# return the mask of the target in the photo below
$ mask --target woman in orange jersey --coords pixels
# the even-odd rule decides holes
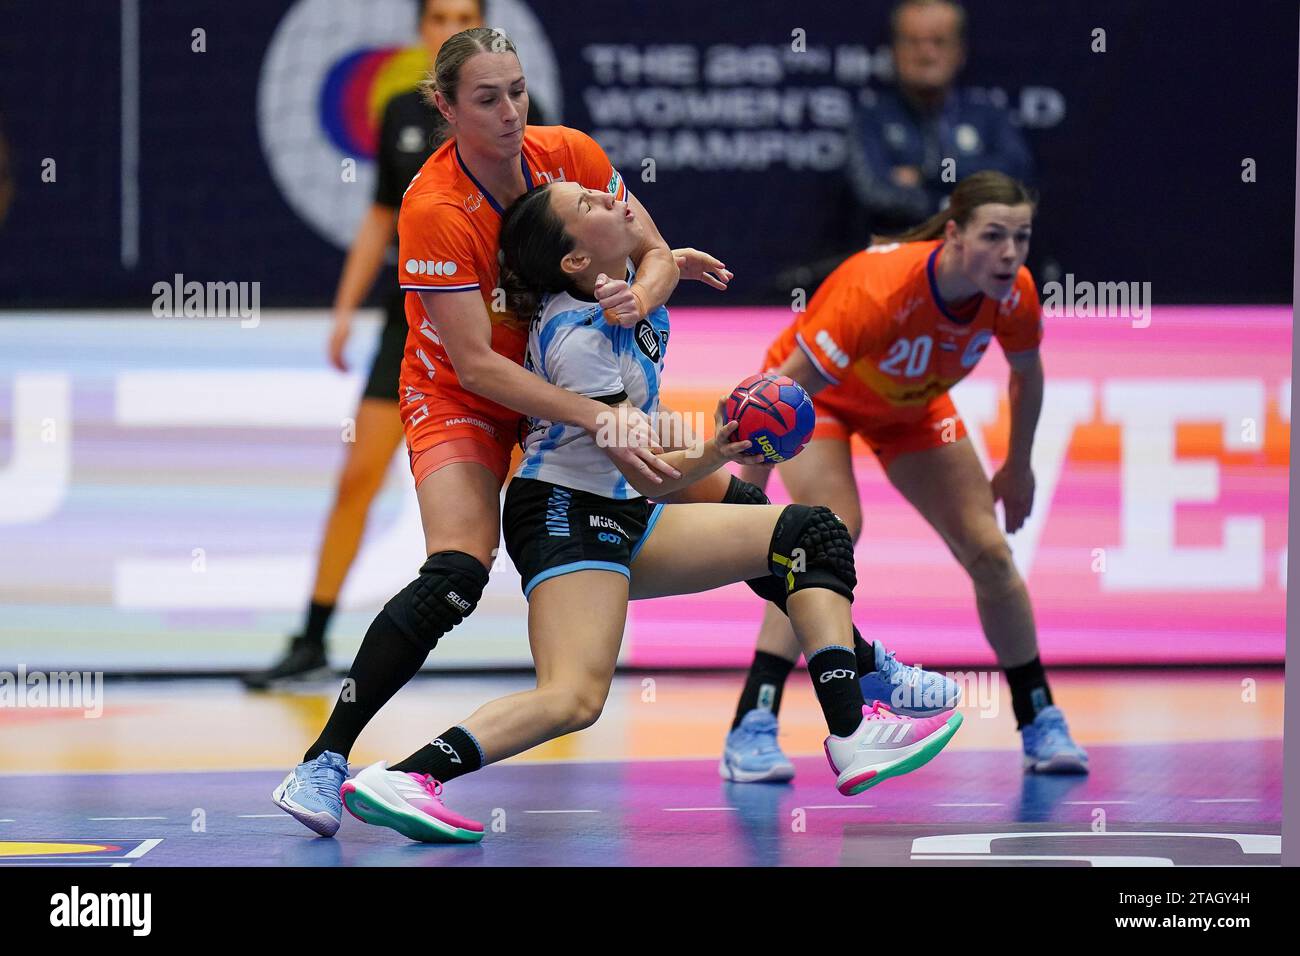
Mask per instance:
[[[952,194],[949,207],[887,245],[874,246],[849,258],[824,281],[799,319],[771,346],[763,366],[794,378],[816,397],[817,428],[802,454],[777,466],[794,502],[829,506],[857,536],[863,520],[852,468],[849,437],[859,434],[879,459],[891,483],[936,530],[971,578],[982,627],[1009,681],[1028,771],[1086,773],[1088,755],[1072,741],[1061,710],[1054,706],[1039,654],[1030,599],[994,511],[995,500],[1004,502],[1007,534],[1019,530],[1031,510],[1035,490],[1030,455],[1043,395],[1041,311],[1034,281],[1025,266],[1036,203],[1022,183],[988,170],[964,179]],[[785,616],[769,606],[759,637],[758,648],[719,771],[734,780],[787,778],[793,770],[777,748],[774,714],[783,682],[799,652]],[[1010,445],[1007,460],[990,480],[985,474],[948,393],[977,363],[994,338],[1010,363]],[[881,699],[906,713],[926,713],[931,692],[945,697],[941,683],[879,660],[874,672],[860,665],[866,699]],[[762,486],[771,468],[750,467],[745,478]],[[771,714],[747,729],[743,717],[754,710]]]
[[[352,744],[371,717],[416,673],[440,638],[473,611],[486,584],[499,539],[500,497],[522,413],[598,433],[605,422],[620,427],[608,455],[652,483],[680,474],[654,454],[653,427],[645,416],[611,416],[605,404],[553,386],[522,367],[529,316],[513,316],[498,289],[498,237],[503,209],[540,183],[564,180],[586,187],[581,199],[591,208],[599,195],[610,195],[641,221],[643,238],[633,253],[635,288],[623,276],[601,277],[594,292],[610,321],[633,327],[666,301],[680,278],[674,255],[599,146],[584,133],[563,127],[528,127],[526,81],[511,41],[499,30],[476,28],[460,32],[442,44],[424,92],[448,123],[451,137],[426,161],[403,195],[398,221],[400,286],[406,291],[407,340],[400,376],[399,404],[424,528],[427,558],[416,579],[386,604],[369,628],[325,729],[274,794],[276,804],[324,836],[337,831],[341,808],[339,794]]]

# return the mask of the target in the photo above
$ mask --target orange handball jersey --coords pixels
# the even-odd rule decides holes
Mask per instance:
[[[849,258],[827,277],[813,297],[806,312],[776,340],[768,354],[767,368],[779,366],[798,346],[833,387],[819,394],[853,407],[855,419],[885,422],[919,419],[930,402],[947,391],[972,371],[995,336],[1005,354],[1036,350],[1042,339],[1041,311],[1035,285],[1027,268],[1021,267],[1009,296],[998,302],[983,296],[958,316],[940,298],[934,271],[943,240],[873,246]]]
[[[486,419],[513,433],[518,414],[462,387],[423,306],[419,293],[480,291],[492,323],[492,349],[522,365],[527,339],[528,318],[492,309],[498,278],[498,238],[504,209],[477,181],[463,162],[453,139],[431,154],[403,195],[398,219],[400,287],[407,292],[405,303],[408,331],[400,379],[401,410],[411,448],[416,449],[415,432],[431,415],[439,420]],[[619,200],[627,199],[626,187],[599,145],[587,135],[570,127],[526,127],[520,160],[524,180],[529,190],[544,183],[566,180],[611,193]]]

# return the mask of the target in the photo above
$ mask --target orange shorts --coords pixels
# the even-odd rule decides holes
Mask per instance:
[[[462,462],[476,462],[488,468],[503,486],[510,472],[512,454],[517,444],[519,416],[503,419],[489,418],[463,409],[451,403],[429,404],[409,412],[403,407],[403,419],[406,431],[409,458],[415,485],[419,486],[424,479],[446,465]],[[421,414],[428,406],[428,414]]]
[[[811,439],[832,438],[848,441],[855,433],[865,441],[886,469],[900,455],[949,444],[967,436],[966,428],[948,394],[943,393],[905,417],[894,415],[887,417],[865,414],[851,402],[837,401],[838,396],[828,389],[813,397],[817,420]]]

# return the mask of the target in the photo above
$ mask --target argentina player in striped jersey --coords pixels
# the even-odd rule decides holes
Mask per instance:
[[[632,328],[608,324],[597,301],[580,299],[572,290],[550,296],[531,322],[524,367],[554,384],[613,406],[631,404],[653,420],[658,412],[658,395],[668,337],[668,311],[660,305]],[[546,481],[619,500],[637,497],[637,492],[612,465],[592,434],[573,425],[528,419],[523,445],[525,459],[515,476]],[[627,281],[633,284],[636,271],[630,259],[626,264]],[[597,276],[597,287],[604,284],[607,277]]]
[[[507,491],[503,520],[507,549],[520,574],[529,606],[529,634],[538,687],[487,703],[391,769],[380,761],[342,785],[344,803],[355,817],[425,842],[475,842],[483,838],[483,825],[458,814],[442,803],[443,783],[595,723],[604,705],[615,671],[629,600],[698,592],[744,581],[786,610],[802,648],[829,733],[825,748],[838,789],[845,797],[922,766],[944,747],[962,721],[954,709],[924,718],[895,715],[878,701],[867,705],[859,682],[850,611],[856,579],[852,541],[844,524],[824,506],[666,503],[661,500],[716,475],[726,462],[757,463],[747,441],[733,441],[737,423],[724,421],[719,401],[714,437],[661,455],[681,476],[655,484],[616,457],[603,441],[561,423],[534,421],[525,440],[524,462]],[[626,202],[575,183],[558,182],[523,195],[507,209],[501,227],[502,281],[515,314],[534,315],[528,346],[528,367],[551,384],[618,407],[656,412],[669,328],[667,310],[660,306],[630,330],[606,323],[595,290],[612,276],[633,281],[626,258],[639,240],[639,222]]]

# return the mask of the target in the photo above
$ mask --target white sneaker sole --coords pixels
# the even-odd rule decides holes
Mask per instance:
[[[767,782],[787,782],[795,777],[795,767],[789,763],[779,764],[762,771],[749,771],[730,766],[724,755],[720,761],[718,767],[719,776],[725,780],[740,783]]]
[[[285,794],[289,782],[292,778],[292,773],[289,778],[276,788],[272,796],[274,804],[304,825],[321,836],[326,837],[333,837],[340,827],[341,819],[334,817],[326,811],[311,811],[290,799]]]
[[[482,840],[483,832],[467,830],[439,820],[410,806],[387,787],[371,785],[359,776],[351,779],[342,788],[343,803],[349,813],[366,824],[390,828],[414,841],[426,843],[476,843]]]
[[[1026,772],[1049,775],[1089,774],[1089,766],[1086,758],[1082,759],[1070,754],[1056,754],[1045,760],[1040,760],[1026,755],[1023,759],[1023,765]]]
[[[917,743],[899,749],[875,751],[857,751],[854,756],[862,761],[853,763],[837,776],[836,787],[843,796],[855,795],[888,779],[914,771],[930,761],[943,749],[963,722],[963,715],[955,710],[944,726]]]

